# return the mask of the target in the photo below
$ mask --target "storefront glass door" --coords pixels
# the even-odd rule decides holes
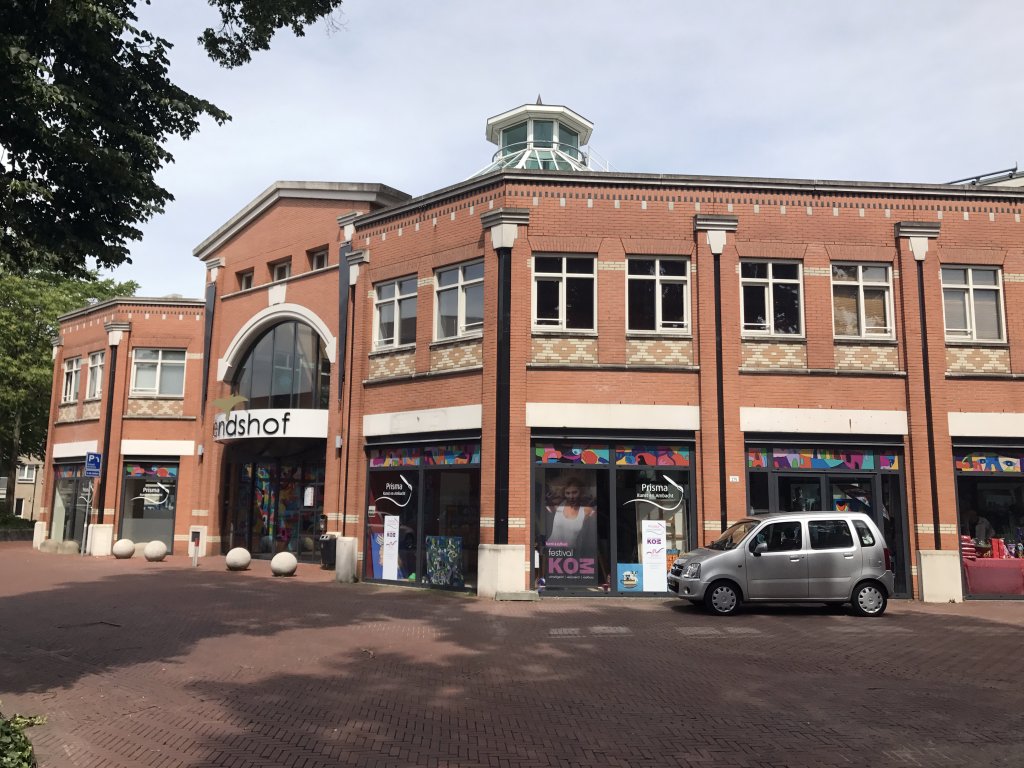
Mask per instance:
[[[324,485],[324,464],[320,462],[255,461],[236,464],[225,474],[227,507],[225,525],[228,547],[245,547],[255,556],[269,556],[286,550],[301,558],[319,558]]]
[[[55,467],[55,487],[53,507],[54,511],[50,535],[65,541],[76,541],[81,547],[86,522],[91,509],[94,484],[93,479],[84,477],[84,464],[60,465]]]
[[[818,476],[799,476],[779,475],[778,480],[778,507],[780,511],[793,512],[813,511],[822,510],[822,478]]]

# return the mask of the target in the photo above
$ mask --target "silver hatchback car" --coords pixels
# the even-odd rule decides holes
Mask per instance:
[[[822,512],[796,513],[775,513],[745,518],[732,525],[713,543],[682,555],[674,563],[668,577],[668,589],[681,598],[696,603],[703,602],[710,611],[722,615],[734,613],[744,601],[785,601],[822,602],[838,605],[850,603],[855,613],[864,616],[881,616],[895,585],[891,554],[875,523],[864,513]]]

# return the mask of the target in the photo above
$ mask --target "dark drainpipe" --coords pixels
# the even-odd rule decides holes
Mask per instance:
[[[938,238],[940,230],[940,222],[897,222],[896,227],[896,238],[909,238],[911,251],[917,263],[917,277],[919,312],[921,328],[921,340],[925,411],[927,430],[928,453],[931,458],[929,462],[929,476],[931,492],[934,543],[936,551],[941,549],[940,519],[933,419],[933,399],[931,389],[929,346],[923,267],[928,248],[928,240]]]
[[[125,332],[130,331],[130,323],[124,322],[111,322],[104,325],[108,335],[109,359],[105,397],[105,416],[102,451],[102,467],[100,473],[97,497],[97,524],[103,524],[104,520],[105,499],[107,474],[111,466],[110,449],[115,384],[119,345]]]
[[[695,215],[694,220],[695,233],[706,233],[707,243],[713,253],[714,287],[717,421],[718,443],[720,503],[720,525],[722,530],[727,529],[728,519],[727,472],[726,461],[724,402],[723,336],[721,285],[721,255],[724,249],[727,232],[735,232],[738,226],[738,219],[734,216],[706,215]]]
[[[495,448],[494,543],[499,545],[508,544],[510,435],[511,320],[512,248],[517,237],[519,224],[528,224],[530,211],[522,209],[500,209],[483,214],[481,218],[482,227],[490,231],[491,243],[497,257],[497,287],[498,295],[497,310],[496,359]]]

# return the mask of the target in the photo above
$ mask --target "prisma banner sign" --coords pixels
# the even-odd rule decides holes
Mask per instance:
[[[220,442],[228,442],[241,439],[264,438],[313,438],[326,439],[328,428],[328,414],[327,410],[303,409],[260,409],[258,410],[235,410],[228,413],[220,413],[215,416],[213,427],[213,440]]]

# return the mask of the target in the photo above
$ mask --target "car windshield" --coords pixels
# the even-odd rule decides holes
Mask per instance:
[[[760,521],[754,520],[742,520],[729,527],[719,538],[708,546],[709,549],[716,550],[729,550],[737,548],[750,531],[758,525]]]

